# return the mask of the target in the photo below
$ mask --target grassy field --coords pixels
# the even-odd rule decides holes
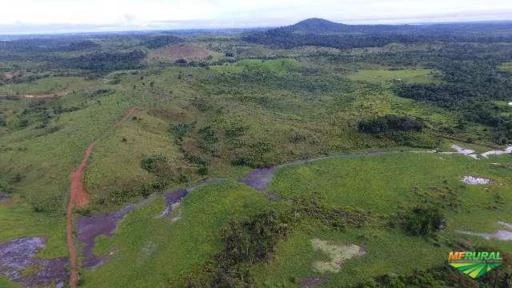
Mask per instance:
[[[512,62],[504,62],[506,63],[502,63],[499,67],[501,71],[508,72],[512,72]]]
[[[387,82],[394,81],[402,82],[407,83],[429,83],[439,81],[437,78],[439,73],[434,70],[428,69],[418,69],[386,69],[364,70],[357,71],[356,73],[350,74],[349,73],[348,78],[354,81],[362,81],[377,84],[383,84]]]
[[[207,259],[220,249],[219,229],[230,219],[241,219],[263,210],[265,206],[281,210],[292,199],[318,199],[330,208],[359,209],[368,213],[375,219],[394,220],[399,212],[425,203],[440,206],[447,219],[447,226],[436,240],[406,235],[399,227],[389,228],[379,220],[372,221],[361,228],[348,228],[343,231],[332,230],[313,220],[304,222],[292,230],[290,236],[279,244],[270,262],[255,265],[251,270],[258,287],[296,287],[304,277],[328,276],[329,280],[323,287],[338,287],[355,284],[369,278],[389,273],[402,274],[443,265],[453,241],[465,239],[475,244],[484,244],[512,253],[512,244],[501,241],[487,241],[476,237],[457,234],[455,230],[478,232],[495,232],[498,221],[512,222],[510,215],[512,195],[510,189],[510,168],[504,168],[491,163],[508,163],[508,157],[500,157],[487,160],[475,160],[463,156],[402,152],[395,152],[388,155],[334,159],[283,168],[277,174],[268,190],[280,194],[280,201],[268,202],[261,193],[232,182],[204,187],[195,191],[184,200],[179,210],[183,218],[174,224],[168,219],[154,218],[164,209],[161,200],[155,199],[144,207],[129,215],[122,223],[117,234],[111,239],[101,237],[99,252],[115,251],[107,264],[93,271],[85,271],[84,287],[96,287],[107,282],[109,287],[122,287],[130,283],[142,287],[158,287],[162,282],[175,287],[183,287],[185,278],[200,272]],[[325,255],[315,252],[311,244],[311,239],[319,239],[342,245],[356,244],[366,250],[366,255],[347,260],[339,273],[320,274],[313,269],[312,262],[325,260]],[[489,177],[494,183],[488,186],[468,186],[461,183],[461,178],[467,175]]]
[[[195,190],[184,200],[180,208],[182,219],[174,223],[167,218],[156,218],[164,209],[163,202],[159,198],[152,201],[144,207],[129,215],[121,224],[117,233],[108,243],[102,245],[109,247],[114,253],[109,259],[109,264],[97,269],[89,271],[84,271],[83,287],[124,287],[128,286],[147,287],[185,287],[185,277],[192,276],[199,271],[207,259],[220,249],[221,244],[217,237],[219,229],[230,219],[248,217],[264,207],[267,203],[265,196],[240,184],[232,182],[227,182],[223,184],[216,184]],[[103,251],[109,250],[103,247]]]
[[[442,71],[417,67],[438,67],[424,63],[394,64],[396,58],[374,58],[381,54],[404,53],[423,53],[440,49],[439,44],[413,45],[392,44],[382,47],[343,50],[310,46],[290,49],[276,49],[241,41],[235,36],[213,37],[204,34],[183,44],[149,50],[136,39],[113,41],[106,39],[98,40],[104,53],[135,48],[148,52],[138,66],[117,71],[89,71],[81,76],[63,76],[66,69],[49,72],[37,80],[4,82],[0,87],[0,182],[5,184],[12,199],[0,205],[0,242],[24,236],[45,236],[48,245],[38,256],[48,258],[66,255],[64,213],[69,194],[69,175],[80,161],[86,146],[97,139],[85,176],[85,184],[92,198],[91,205],[79,213],[103,213],[147,198],[143,206],[127,216],[114,236],[97,238],[96,252],[106,257],[108,263],[96,269],[82,269],[82,287],[186,287],[186,279],[205,274],[206,266],[223,247],[219,231],[230,221],[246,220],[267,209],[285,213],[294,207],[295,200],[317,200],[328,209],[353,209],[363,211],[371,220],[364,226],[335,230],[311,216],[298,221],[267,262],[249,264],[256,287],[297,287],[305,277],[327,277],[331,280],[320,287],[342,287],[388,273],[404,274],[441,265],[453,241],[461,240],[488,245],[512,252],[512,244],[460,235],[454,231],[495,232],[498,221],[512,222],[509,211],[512,207],[510,156],[476,161],[467,157],[437,154],[415,154],[397,151],[424,148],[449,150],[454,142],[482,152],[492,145],[494,129],[463,118],[456,113],[433,103],[397,97],[393,83],[414,84],[442,83]],[[299,159],[309,159],[335,153],[378,149],[398,152],[374,157],[348,157],[283,168],[277,174],[268,190],[279,194],[280,201],[269,201],[265,195],[237,182],[251,169],[276,165]],[[407,235],[397,226],[385,226],[398,218],[397,213],[425,203],[441,206],[448,224],[435,240]],[[315,261],[328,261],[330,257],[312,248],[314,238],[338,246],[359,245],[367,254],[347,260],[339,273],[322,274],[312,268]],[[207,178],[226,178],[226,182],[197,189],[185,198],[175,214],[183,217],[176,222],[157,217],[164,208],[161,192],[195,183]],[[360,122],[394,114],[421,122],[423,131],[398,133],[363,133],[359,127]],[[463,175],[490,177],[492,185],[469,187],[459,182]],[[138,111],[116,130],[112,127],[131,106]],[[152,171],[143,165],[149,159],[165,159]],[[510,114],[504,100],[495,101],[503,117]],[[75,57],[86,52],[67,51],[55,56]],[[10,61],[4,71],[16,69]],[[194,63],[175,63],[180,58]],[[509,62],[500,67],[509,72]],[[9,284],[0,278],[0,286]]]
[[[66,255],[67,249],[64,235],[62,232],[65,228],[64,218],[60,216],[52,216],[34,212],[31,206],[17,197],[0,204],[0,219],[2,223],[2,228],[0,231],[0,242],[12,240],[21,237],[42,237],[47,239],[46,248],[40,251],[39,256],[45,258],[52,258]]]

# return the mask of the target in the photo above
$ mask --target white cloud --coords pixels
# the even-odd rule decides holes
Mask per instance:
[[[141,26],[170,21],[185,21],[189,23],[195,22],[220,26],[231,24],[253,26],[291,23],[298,20],[310,17],[322,17],[341,22],[356,22],[409,21],[435,19],[445,20],[449,19],[474,20],[510,19],[512,15],[512,1],[495,0],[347,0],[238,0],[73,0],[0,0],[0,24],[27,23],[40,25],[47,24],[84,24],[124,26],[122,25]]]

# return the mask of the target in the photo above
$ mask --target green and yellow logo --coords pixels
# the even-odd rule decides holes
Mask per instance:
[[[452,267],[474,279],[484,275],[490,271],[502,265],[503,260],[499,252],[472,252],[467,251],[463,252],[450,252],[448,256],[448,262]]]

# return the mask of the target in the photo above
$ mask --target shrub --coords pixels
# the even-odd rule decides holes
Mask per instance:
[[[186,123],[178,122],[179,123],[175,123],[171,124],[170,131],[178,140],[183,140],[184,135],[185,136],[193,130],[194,124],[190,123]]]
[[[403,218],[402,227],[404,231],[411,235],[416,236],[425,236],[433,234],[439,231],[443,227],[444,223],[444,218],[441,212],[438,208],[430,207],[418,207],[420,206],[414,208],[400,217]]]
[[[162,155],[152,155],[147,157],[146,157],[142,160],[141,165],[142,168],[147,171],[153,173],[157,172],[162,166],[167,164],[168,160],[166,156]]]
[[[390,115],[386,115],[375,119],[365,120],[359,122],[359,130],[364,133],[375,134],[382,133],[397,132],[404,131],[402,132],[413,131],[420,132],[424,127],[423,123],[415,119],[408,117],[404,116]]]
[[[221,231],[221,236],[223,243],[223,250],[213,257],[212,261],[205,267],[204,271],[206,275],[195,276],[194,279],[189,279],[188,287],[254,287],[254,280],[251,275],[249,265],[263,262],[268,260],[274,251],[277,244],[280,240],[287,237],[288,231],[288,226],[275,211],[270,210],[256,215],[251,219],[244,221],[230,221]]]

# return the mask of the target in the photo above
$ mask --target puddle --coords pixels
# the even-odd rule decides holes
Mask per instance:
[[[39,237],[23,237],[0,244],[0,276],[4,277],[12,281],[19,283],[25,287],[40,287],[38,286],[48,287],[54,285],[62,287],[69,276],[66,267],[68,263],[68,257],[63,257],[51,259],[42,259],[36,258],[37,252],[44,248],[46,244],[44,239]],[[23,271],[31,267],[35,267],[35,271],[29,275],[24,275]]]
[[[242,182],[255,189],[261,191],[265,190],[270,182],[271,182],[274,174],[277,168],[275,167],[271,167],[269,168],[262,168],[251,171],[242,181]]]
[[[474,159],[479,159],[479,157],[487,158],[490,156],[498,156],[508,154],[512,154],[512,146],[508,146],[503,150],[493,150],[485,152],[481,154],[477,154],[474,150],[464,148],[458,145],[454,144],[450,147],[456,151],[457,152],[440,152],[443,154],[452,154],[454,153],[470,157]]]
[[[498,156],[508,154],[512,154],[512,146],[508,146],[506,149],[502,150],[494,150],[486,152],[480,155],[483,156],[481,157],[487,158],[490,156]]]
[[[477,177],[471,176],[464,176],[462,180],[461,181],[466,184],[469,185],[486,185],[490,184],[491,180],[490,179]]]
[[[209,179],[202,182],[194,186],[187,188],[182,188],[172,191],[164,193],[166,204],[166,209],[156,218],[161,218],[169,216],[173,210],[177,208],[181,200],[194,190],[211,184],[220,183],[226,180],[222,178],[216,178],[214,179]],[[172,219],[170,219],[174,222],[182,218],[179,216]]]
[[[487,240],[493,240],[493,239],[505,241],[512,241],[512,224],[507,223],[503,222],[498,222],[498,226],[505,229],[499,230],[498,230],[494,233],[479,233],[464,231],[455,231],[462,234],[481,237]]]
[[[450,147],[455,150],[456,150],[457,153],[463,155],[468,156],[475,153],[475,151],[473,150],[464,148],[455,144],[454,144]]]
[[[81,216],[78,220],[78,239],[85,244],[82,251],[84,257],[83,266],[89,268],[103,264],[103,258],[94,255],[95,240],[97,236],[103,235],[111,238],[115,231],[120,220],[121,220],[136,207],[133,205],[127,205],[126,207],[116,212],[109,214],[90,216]]]
[[[166,202],[166,209],[161,213],[160,218],[169,216],[171,212],[177,208],[177,206],[182,199],[192,191],[192,189],[184,188],[182,188],[177,190],[165,193],[164,195]]]
[[[0,193],[0,202],[1,202],[8,199],[9,197],[9,195],[5,193],[1,192]]]

